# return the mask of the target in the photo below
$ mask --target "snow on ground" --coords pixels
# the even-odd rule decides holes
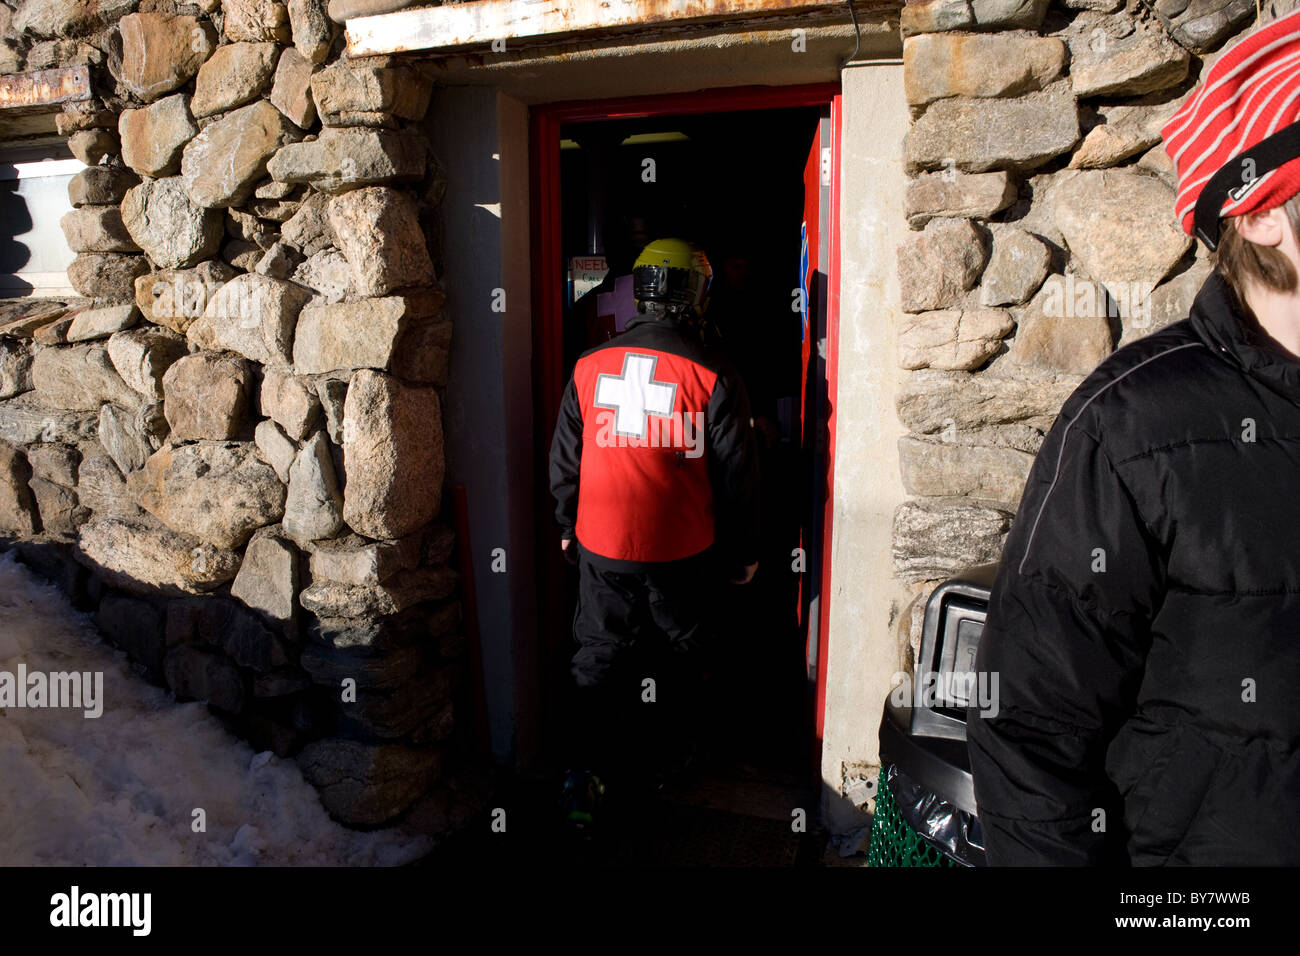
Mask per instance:
[[[359,833],[333,823],[292,760],[280,760],[270,753],[255,754],[248,744],[228,733],[202,702],[179,703],[167,692],[148,683],[132,670],[124,653],[101,641],[90,616],[74,611],[62,591],[38,578],[8,554],[0,554],[0,671],[17,675],[20,662],[30,672],[103,671],[103,715],[90,720],[81,709],[8,708],[0,712],[0,865],[398,865],[430,852],[432,841],[389,832]],[[206,811],[206,832],[192,832],[195,807]]]

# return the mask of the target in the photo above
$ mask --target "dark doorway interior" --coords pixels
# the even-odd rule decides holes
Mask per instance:
[[[807,107],[572,123],[562,128],[561,173],[563,260],[568,277],[596,281],[602,256],[609,272],[593,290],[567,282],[564,338],[565,379],[581,351],[614,335],[620,325],[617,277],[630,276],[632,263],[647,240],[670,236],[690,239],[705,250],[715,272],[706,316],[720,330],[723,346],[746,379],[759,435],[763,476],[763,547],[757,576],[747,587],[726,587],[717,594],[726,622],[710,697],[708,725],[698,728],[703,762],[690,777],[704,803],[763,814],[764,791],[773,793],[773,811],[789,819],[788,788],[805,786],[813,742],[811,691],[805,657],[807,623],[792,552],[812,539],[812,462],[800,436],[802,324],[795,293],[799,285],[805,166],[822,110]],[[550,634],[545,654],[544,699],[557,701],[572,650],[570,634]],[[576,593],[576,576],[567,573],[564,622],[571,620]],[[545,748],[554,755],[555,739]]]

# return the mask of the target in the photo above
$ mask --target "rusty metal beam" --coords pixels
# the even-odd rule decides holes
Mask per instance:
[[[38,112],[52,112],[63,102],[82,101],[91,99],[91,89],[89,71],[86,66],[80,66],[0,76],[0,110],[6,111],[6,115],[19,115]]]
[[[407,10],[346,20],[347,52],[353,57],[422,50],[448,50],[490,46],[503,40],[508,48],[512,41],[589,34],[595,31],[617,32],[639,27],[825,11],[845,7],[844,0],[817,3],[812,0],[474,0],[467,2]]]

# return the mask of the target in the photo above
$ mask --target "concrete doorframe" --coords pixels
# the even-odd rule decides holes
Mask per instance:
[[[536,492],[534,460],[528,144],[528,104],[492,86],[456,86],[436,90],[426,127],[449,182],[442,208],[442,254],[448,297],[446,309],[455,329],[445,411],[448,481],[467,485],[492,754],[501,763],[525,763],[537,750],[538,644],[535,584]],[[904,499],[896,441],[904,433],[893,405],[903,377],[895,357],[900,313],[894,251],[906,233],[902,139],[909,123],[898,59],[858,62],[840,71],[844,108],[841,172],[841,286],[835,487],[822,809],[826,822],[838,832],[861,824],[863,817],[842,794],[846,777],[878,763],[877,732],[881,706],[900,658],[894,626],[910,595],[894,578],[891,547],[893,511]],[[505,548],[506,572],[491,573],[492,551]],[[493,311],[499,290],[504,290],[505,311]]]
[[[884,700],[901,665],[896,623],[911,597],[895,576],[892,554],[893,514],[904,499],[897,440],[905,433],[894,406],[904,377],[897,360],[897,336],[902,316],[896,268],[896,250],[908,232],[904,209],[906,186],[902,144],[909,125],[901,60],[874,60],[854,64],[842,71],[843,119],[841,148],[840,281],[836,436],[828,666],[822,764],[824,820],[835,833],[862,826],[866,818],[844,794],[847,781],[862,774],[873,780],[878,764],[878,728]]]
[[[503,764],[527,762],[537,747],[535,714],[537,702],[534,485],[531,284],[529,247],[528,108],[518,100],[487,86],[436,89],[425,126],[433,149],[445,171],[448,185],[441,209],[441,241],[447,316],[453,323],[452,356],[443,412],[448,483],[466,485],[490,743],[494,761]],[[504,571],[493,570],[494,558],[504,558]]]

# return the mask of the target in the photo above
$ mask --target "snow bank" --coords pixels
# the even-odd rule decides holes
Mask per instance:
[[[88,720],[80,709],[9,709],[0,716],[0,865],[397,865],[422,856],[432,848],[431,840],[388,832],[358,833],[332,822],[293,761],[282,761],[269,752],[256,755],[247,743],[229,734],[201,702],[180,703],[133,672],[124,654],[101,641],[90,617],[73,611],[65,595],[5,554],[0,555],[0,671],[16,673],[21,662],[30,671],[103,671],[104,715]],[[193,832],[194,809],[205,810],[207,832]]]

